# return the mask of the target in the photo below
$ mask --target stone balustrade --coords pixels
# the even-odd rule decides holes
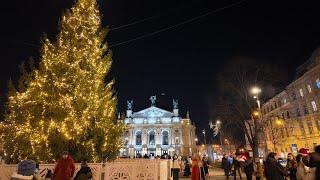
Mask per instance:
[[[123,179],[142,180],[166,180],[170,179],[170,160],[166,160],[134,159],[118,159],[118,160],[104,164],[100,163],[90,163],[88,164],[92,170],[93,174],[93,180],[119,180]],[[2,164],[0,167],[0,180],[8,180],[13,173],[17,171],[17,165],[8,165]],[[46,174],[49,169],[53,171],[55,164],[39,164],[39,170],[41,178],[44,178]],[[76,164],[76,173],[80,168],[80,164]]]

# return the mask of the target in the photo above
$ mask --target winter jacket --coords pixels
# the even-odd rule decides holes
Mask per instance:
[[[276,159],[272,158],[267,158],[265,162],[264,163],[264,168],[265,176],[267,180],[282,180],[286,179],[283,177],[288,175],[288,173],[287,172]]]
[[[92,179],[92,172],[90,168],[91,167],[86,166],[85,167],[81,167],[81,168],[76,175],[74,179],[75,180],[88,180]]]
[[[250,159],[249,159],[245,162],[244,167],[244,172],[249,173],[253,173],[254,171],[253,161]]]
[[[229,170],[231,165],[228,161],[228,159],[224,157],[223,156],[222,161],[221,167],[222,166],[221,168],[225,170]]]
[[[311,168],[315,168],[315,173],[314,171],[317,180],[320,179],[320,154],[319,154],[315,152],[311,154],[310,159],[308,164],[306,164],[307,166]]]
[[[286,168],[290,173],[290,179],[295,179],[296,177],[297,168],[298,164],[297,166],[297,161],[293,159],[292,160],[288,160],[287,163]]]
[[[34,174],[36,169],[36,165],[35,161],[31,160],[25,160],[21,161],[18,165],[18,171],[17,173],[24,176],[30,176]]]
[[[75,167],[74,162],[71,156],[69,155],[66,159],[62,158],[59,160],[54,170],[54,175],[55,179],[60,180],[68,180],[72,179],[73,175],[74,175]]]

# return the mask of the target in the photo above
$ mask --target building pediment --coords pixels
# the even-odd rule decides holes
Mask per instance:
[[[142,110],[138,112],[133,113],[132,117],[135,118],[154,118],[169,117],[173,117],[174,115],[173,113],[163,109],[153,106],[151,107],[150,107],[146,109]]]

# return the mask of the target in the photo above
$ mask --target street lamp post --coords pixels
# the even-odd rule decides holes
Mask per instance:
[[[223,152],[224,154],[225,152],[225,150],[223,145],[222,138],[221,129],[220,131],[221,127],[221,121],[219,120],[216,121],[216,126],[218,130],[220,142],[221,148]]]
[[[206,140],[205,133],[205,129],[202,131],[204,139],[204,143],[206,146]]]
[[[261,94],[261,89],[258,87],[256,86],[252,88],[251,91],[251,92],[254,96],[253,95],[254,99],[258,99],[256,101],[258,106],[258,110],[261,111],[260,103],[259,96],[260,92]]]
[[[208,148],[207,147],[205,133],[206,135],[205,129],[202,131],[204,139],[204,143],[207,155],[208,155]]]
[[[252,114],[254,115],[252,123],[253,121],[254,135],[256,137],[252,137],[255,138],[252,140],[256,142],[253,143],[258,143],[255,145],[257,149],[254,150],[254,152],[259,150],[259,139],[258,134],[259,132],[258,128],[260,128],[260,124],[262,119],[261,106],[260,102],[259,95],[260,94],[262,90],[257,86],[255,86],[251,88],[251,93],[253,94],[253,98],[257,100],[256,101],[258,108],[258,112],[256,111]],[[267,146],[266,139],[265,140],[265,146]],[[254,117],[258,117],[256,118],[254,118]],[[259,152],[255,152],[257,153]]]
[[[197,136],[195,139],[196,146],[197,154],[199,153],[197,144],[198,140]]]

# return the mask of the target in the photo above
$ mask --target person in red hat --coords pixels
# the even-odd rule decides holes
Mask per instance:
[[[299,150],[299,154],[301,154],[303,156],[308,156],[309,154],[309,149],[302,148]]]

